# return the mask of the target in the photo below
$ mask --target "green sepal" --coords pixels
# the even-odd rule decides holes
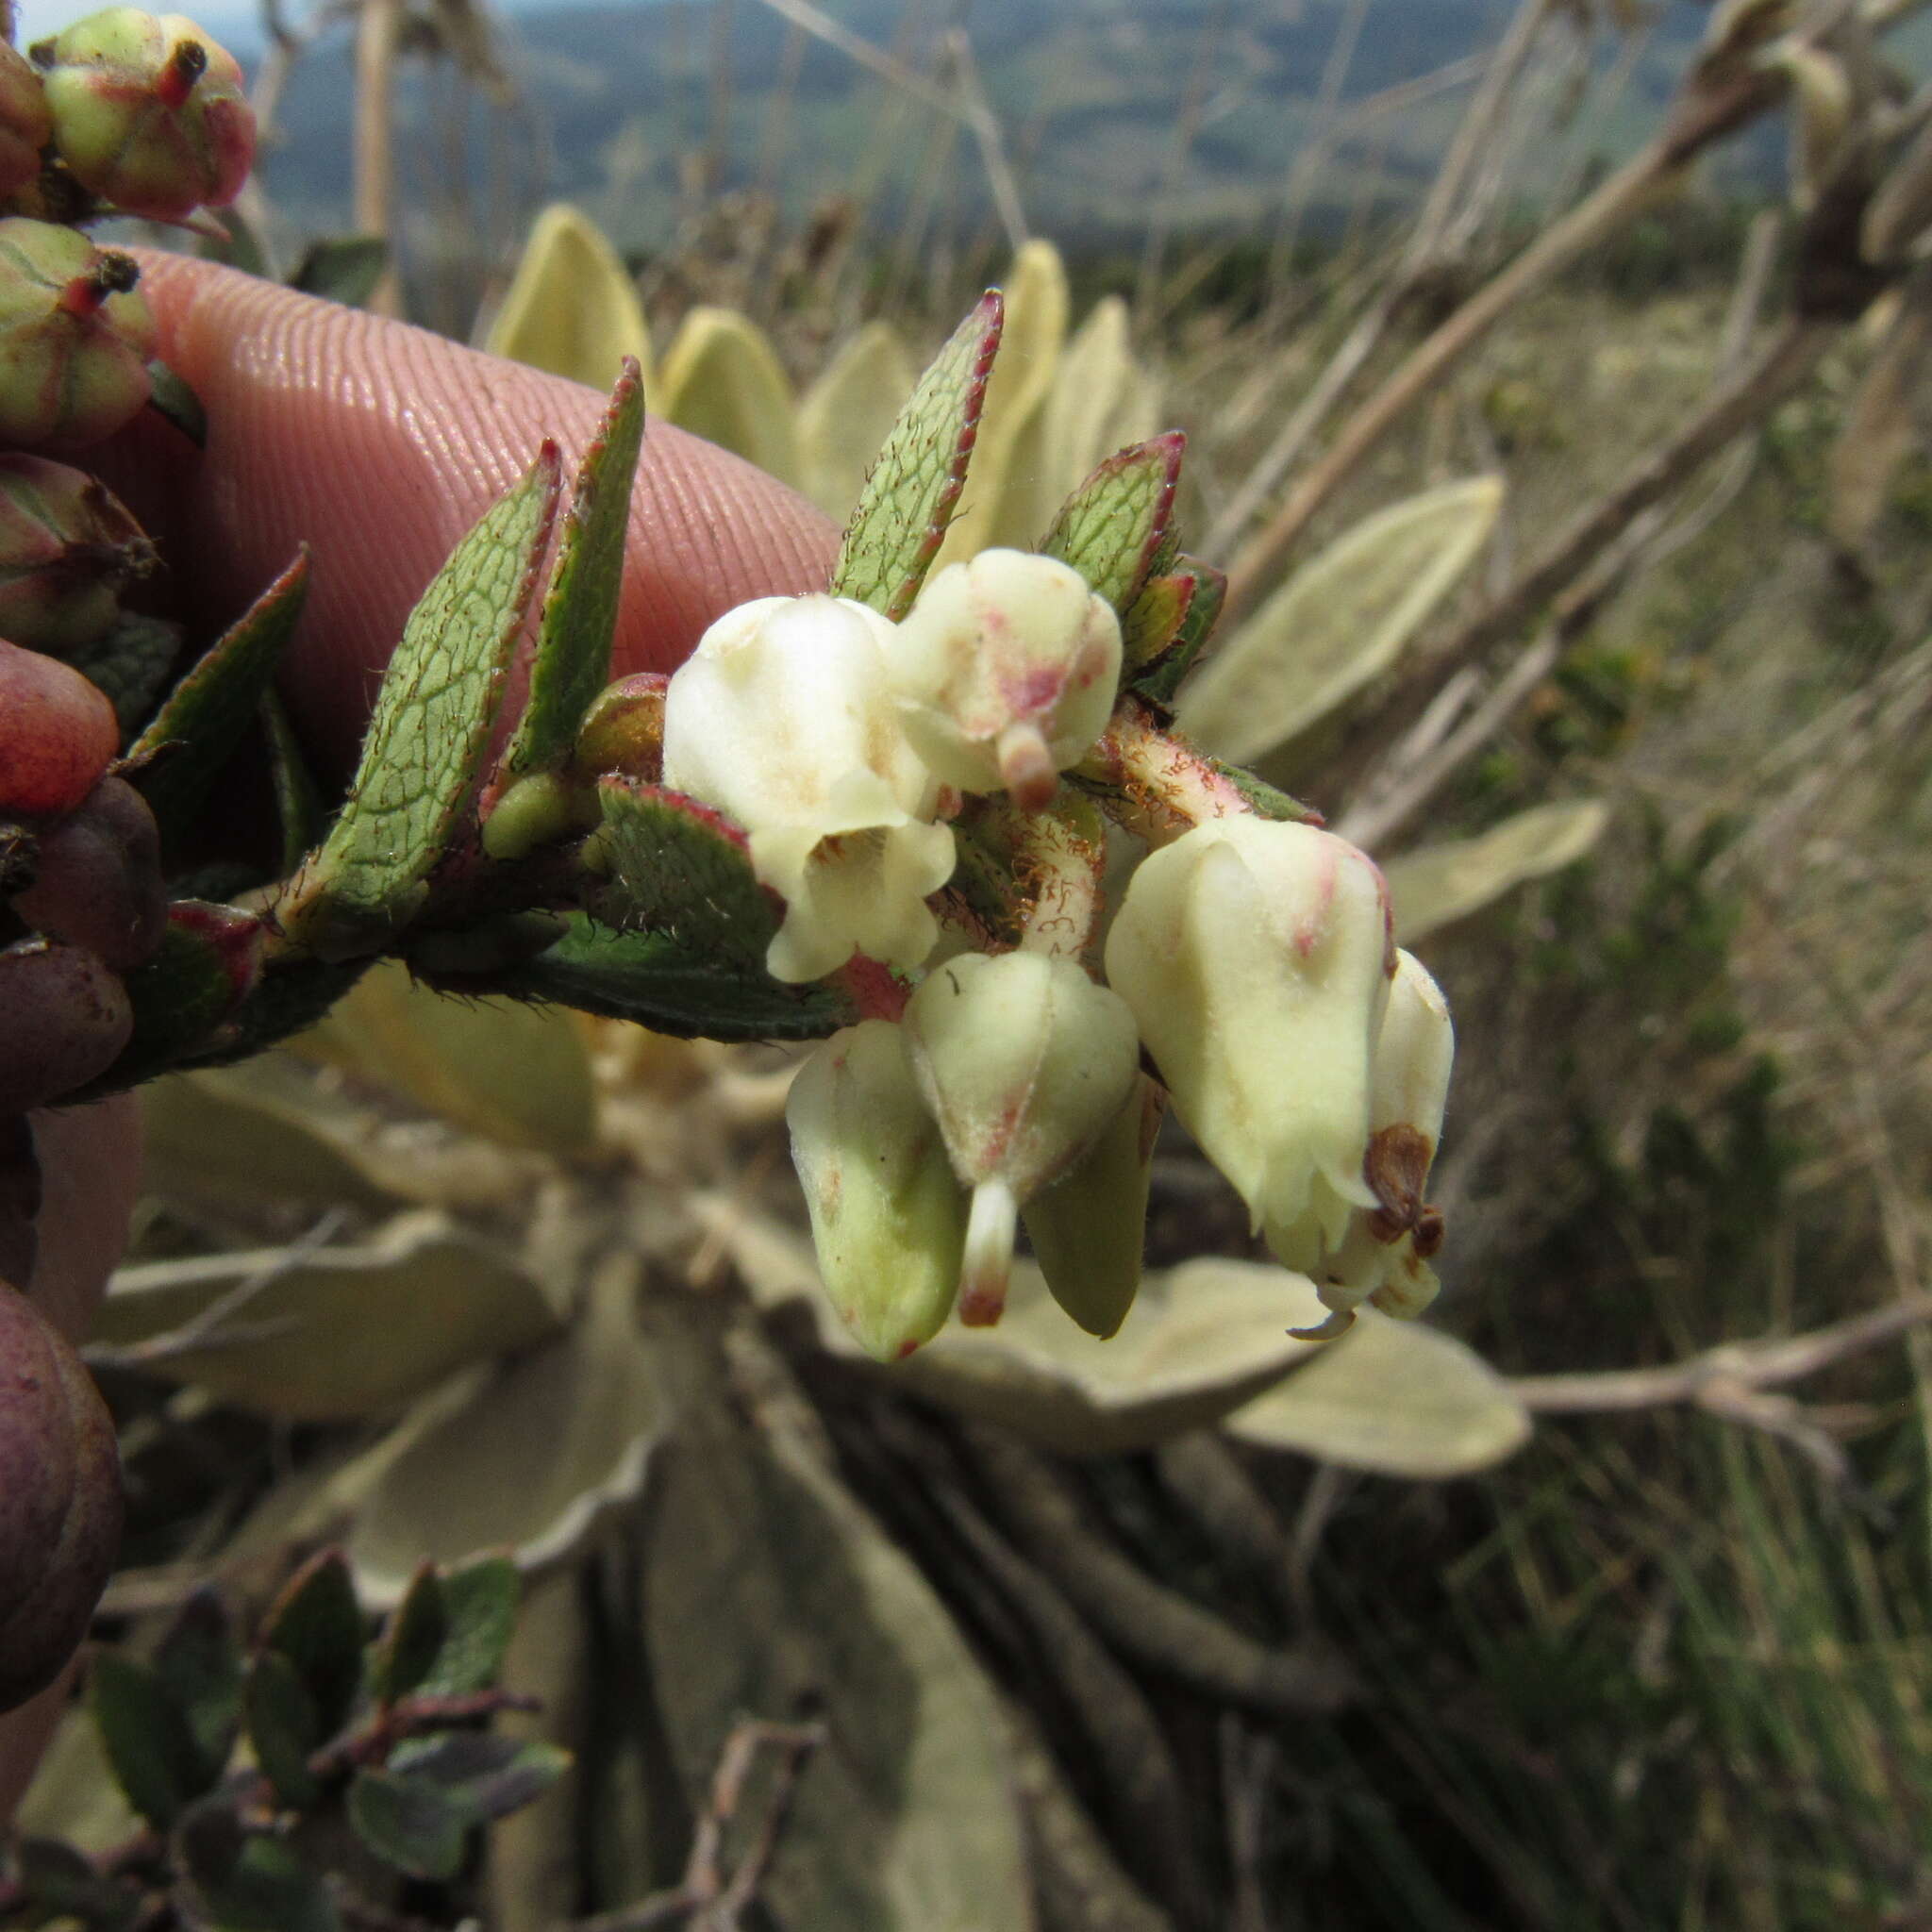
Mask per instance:
[[[283,1655],[292,1666],[314,1708],[320,1743],[334,1736],[346,1722],[363,1678],[363,1623],[346,1562],[339,1550],[320,1551],[289,1580],[270,1609],[261,1631],[261,1648]]]
[[[427,896],[426,877],[445,852],[458,810],[473,788],[500,701],[508,665],[536,591],[559,491],[559,460],[555,443],[546,442],[533,467],[463,539],[412,611],[384,679],[347,801],[323,846],[307,861],[278,910],[286,933],[322,957],[338,959],[380,950],[408,923]]]
[[[585,712],[609,680],[610,657],[619,602],[633,483],[645,419],[641,372],[636,359],[625,358],[605,418],[577,472],[559,543],[558,559],[545,602],[532,665],[528,699],[502,768],[509,777],[562,764],[569,758]]]
[[[132,1807],[158,1830],[166,1831],[203,1788],[201,1758],[186,1714],[153,1666],[118,1651],[108,1650],[97,1656],[89,1674],[88,1699],[110,1769]]]
[[[1124,615],[1145,583],[1168,538],[1186,444],[1184,432],[1173,431],[1122,450],[1102,461],[1067,499],[1041,544],[1042,553],[1065,561],[1080,572],[1096,592]]]
[[[1265,819],[1320,826],[1325,822],[1320,811],[1262,780],[1241,767],[1210,758],[1206,761],[1219,774],[1226,779],[1257,814]]]
[[[226,906],[189,899],[169,905],[167,925],[155,955],[123,978],[134,1018],[129,1042],[108,1071],[84,1091],[89,1098],[132,1087],[226,1044],[219,1030],[241,1008],[258,983],[264,927],[258,916]]]
[[[1128,675],[1132,690],[1162,707],[1171,703],[1179,687],[1211,638],[1225,600],[1227,579],[1224,572],[1191,558],[1176,558],[1173,577],[1191,579],[1192,587],[1180,614],[1178,625],[1164,647],[1141,659],[1129,656],[1130,663],[1139,662],[1142,668]],[[1154,579],[1146,589],[1150,593],[1162,579]],[[1135,624],[1135,614],[1130,611],[1129,626]]]
[[[961,496],[1004,323],[1004,302],[997,291],[989,291],[933,360],[887,438],[847,527],[828,588],[832,593],[866,604],[896,621],[909,609],[939,550]]]
[[[670,1036],[736,1041],[803,1041],[825,1038],[860,1017],[850,996],[834,980],[798,987],[778,982],[758,971],[730,972],[710,952],[683,945],[667,932],[618,932],[581,914],[573,914],[566,936],[543,954],[496,977],[491,990],[528,999],[567,1005],[603,1017],[631,1021]]]
[[[129,775],[155,815],[166,850],[187,832],[255,717],[299,618],[306,596],[309,568],[306,546],[235,625],[210,648],[176,686],[128,753],[131,760],[153,759]]]

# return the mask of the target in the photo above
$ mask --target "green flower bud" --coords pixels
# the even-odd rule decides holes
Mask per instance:
[[[99,248],[75,229],[14,216],[0,221],[0,441],[30,447],[83,446],[105,439],[133,418],[149,398],[147,365],[156,349],[156,327],[145,301],[134,291],[139,271],[130,256]]]
[[[236,59],[183,15],[159,16],[124,6],[88,16],[33,52],[46,69],[44,83],[58,150],[73,175],[91,192],[125,212],[161,221],[182,221],[201,206],[223,207],[238,194],[253,163],[256,129]]]
[[[52,121],[40,75],[11,44],[0,41],[0,195],[12,196],[36,182],[42,168],[42,153],[52,135]]]
[[[934,1123],[912,1078],[896,1024],[874,1019],[835,1035],[808,1060],[793,1082],[786,1109],[793,1158],[806,1195],[822,1277],[832,1304],[862,1347],[882,1362],[901,1359],[941,1330],[952,1307],[960,1272],[967,1207]]]
[[[1074,960],[1030,952],[962,955],[935,969],[909,1000],[904,1017],[907,1054],[958,1178],[974,1191],[961,1289],[961,1319],[971,1325],[990,1325],[1003,1309],[1018,1207],[1066,1169],[1109,1125],[1136,1079],[1139,1043],[1132,1014],[1119,995],[1096,984]]]
[[[130,514],[97,480],[76,470],[34,456],[0,454],[0,636],[38,651],[64,656],[101,638],[118,619],[120,591],[129,580],[154,568],[155,550]]]

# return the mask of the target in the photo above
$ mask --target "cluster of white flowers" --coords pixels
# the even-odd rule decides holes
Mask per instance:
[[[1341,1327],[1363,1300],[1412,1314],[1431,1298],[1441,1219],[1423,1200],[1443,1111],[1454,1039],[1445,1004],[1424,969],[1394,947],[1382,876],[1357,848],[1317,828],[1244,814],[1208,818],[1147,856],[1133,873],[1104,948],[1105,985],[1081,961],[1085,932],[1063,950],[968,951],[927,903],[955,873],[955,818],[967,795],[1002,793],[1023,813],[1042,809],[1108,729],[1122,676],[1122,635],[1113,609],[1063,562],[999,549],[941,572],[897,625],[861,604],[827,596],[758,600],[719,619],[669,684],[664,713],[664,784],[722,810],[743,827],[754,871],[786,906],[766,962],[774,976],[795,983],[826,976],[860,954],[915,984],[900,1016],[868,1020],[824,1042],[795,1081],[788,1115],[827,1291],[863,1345],[885,1359],[904,1356],[958,1311],[971,1324],[998,1319],[1021,1207],[1046,1190],[1101,1189],[1136,1215],[1143,1198],[1108,1148],[1145,1162],[1143,1043],[1189,1131],[1239,1190],[1276,1256],[1312,1277]]]

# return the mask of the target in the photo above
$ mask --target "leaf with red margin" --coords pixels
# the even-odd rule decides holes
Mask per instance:
[[[1117,611],[1124,613],[1148,579],[1169,533],[1186,444],[1184,432],[1173,431],[1122,450],[1101,462],[1064,503],[1041,546],[1043,553],[1072,564]]]

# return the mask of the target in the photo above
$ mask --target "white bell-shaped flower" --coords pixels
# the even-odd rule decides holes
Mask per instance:
[[[809,596],[756,600],[715,622],[670,681],[665,700],[663,783],[717,808],[744,827],[757,876],[785,899],[787,915],[768,952],[767,968],[779,979],[797,982],[822,977],[860,951],[902,972],[917,968],[933,947],[938,924],[924,900],[946,882],[955,865],[951,827],[932,823],[940,785],[908,741],[884,669],[894,627],[876,612],[852,600]]]
[[[927,584],[890,646],[891,676],[905,707],[907,730],[921,756],[944,782],[974,794],[1007,790],[1024,808],[1040,808],[1054,795],[1059,772],[1080,761],[1100,736],[1112,710],[1122,670],[1122,636],[1115,611],[1071,565],[1043,556],[997,547],[941,570]]]
[[[1076,961],[1032,952],[961,955],[932,971],[908,1002],[903,1020],[906,1051],[959,1180],[974,1190],[960,1296],[961,1321],[976,1326],[995,1321],[1004,1305],[1019,1206],[1072,1165],[1117,1117],[1137,1077],[1139,1043],[1132,1014],[1120,995],[1095,983]]]
[[[1148,857],[1133,874],[1106,947],[1108,980],[1126,999],[1184,1124],[1246,1201],[1254,1222],[1285,1264],[1311,1273],[1346,1234],[1355,1210],[1378,1205],[1364,1177],[1373,1055],[1395,963],[1386,888],[1371,859],[1343,840],[1309,826],[1239,816],[1206,822]]]

